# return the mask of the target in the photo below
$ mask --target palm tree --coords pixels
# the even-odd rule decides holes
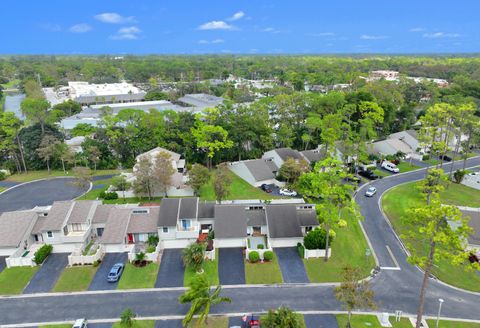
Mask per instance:
[[[185,327],[189,325],[195,315],[199,315],[195,325],[196,328],[202,327],[204,324],[208,325],[208,316],[212,305],[216,305],[222,302],[226,302],[230,303],[232,299],[225,297],[219,297],[222,289],[220,285],[213,289],[210,288],[210,284],[204,276],[197,276],[192,282],[187,291],[179,297],[180,304],[191,303],[191,307],[185,316],[182,322],[183,326]]]
[[[121,321],[120,322],[122,326],[129,327],[133,327],[135,321],[136,315],[133,311],[132,309],[128,308],[121,313],[121,318],[120,316]]]
[[[202,273],[203,271],[202,267],[205,259],[205,253],[206,245],[203,243],[199,243],[193,242],[186,248],[183,251],[182,258],[183,256],[183,262],[186,267],[190,267],[198,273]]]

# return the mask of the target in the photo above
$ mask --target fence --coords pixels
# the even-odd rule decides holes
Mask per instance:
[[[147,261],[154,262],[158,262],[159,255],[163,247],[161,242],[159,242],[156,247],[154,252],[149,253],[145,253],[145,260]],[[128,260],[131,262],[135,261],[136,259],[137,254],[145,251],[143,250],[138,251],[136,247],[133,247],[131,251],[128,254]]]
[[[104,247],[103,245],[99,245],[99,246],[95,254],[91,255],[82,255],[79,250],[72,253],[72,254],[68,256],[68,262],[70,266],[77,265],[91,265],[102,258],[105,252]]]
[[[305,249],[304,253],[304,257],[305,259],[312,258],[321,258],[325,257],[326,251],[325,249],[316,249],[308,250],[310,249]],[[331,255],[331,248],[329,248],[328,257],[332,256]]]

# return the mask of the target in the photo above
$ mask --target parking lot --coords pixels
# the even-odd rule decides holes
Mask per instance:
[[[23,291],[24,294],[48,292],[53,288],[60,275],[67,265],[68,263],[68,253],[55,253],[49,255],[45,261],[40,267]]]
[[[92,291],[97,290],[113,290],[117,288],[118,282],[107,282],[107,276],[109,272],[113,265],[117,263],[121,263],[125,264],[127,260],[127,253],[107,253],[104,257],[90,285],[88,289]]]
[[[184,273],[184,268],[182,258],[182,249],[165,249],[162,255],[160,267],[157,275],[157,279],[155,285],[156,288],[167,287],[183,287]]]

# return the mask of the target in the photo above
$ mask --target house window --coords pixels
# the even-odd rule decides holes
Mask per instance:
[[[131,212],[134,214],[148,214],[149,212],[149,210],[147,209],[135,209]]]
[[[162,230],[163,233],[168,233],[169,232],[169,228],[167,227],[163,227]]]
[[[311,226],[306,226],[305,229],[305,233],[307,233],[313,230],[313,227]]]
[[[47,231],[47,237],[49,238],[53,238],[53,232],[51,231]]]
[[[190,230],[191,226],[191,220],[183,219],[181,221],[181,226],[183,230]]]

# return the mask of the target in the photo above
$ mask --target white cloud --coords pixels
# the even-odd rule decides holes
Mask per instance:
[[[275,28],[271,27],[266,27],[268,28],[265,28],[261,31],[263,32],[275,34],[277,34],[283,32]]]
[[[423,37],[426,38],[457,38],[461,36],[460,34],[456,33],[448,33],[440,32],[436,32],[434,33],[427,33],[423,34]]]
[[[199,30],[231,30],[235,29],[235,27],[223,21],[212,21],[203,24],[198,27]]]
[[[200,44],[220,44],[226,42],[222,39],[215,39],[210,41],[202,39],[197,42]]]
[[[245,15],[246,14],[242,11],[239,11],[237,12],[227,19],[229,21],[234,21],[242,19]]]
[[[105,12],[107,13],[102,13],[94,16],[94,18],[104,23],[115,24],[119,24],[131,22],[135,22],[135,20],[133,16],[125,17],[117,13],[111,12]]]
[[[134,26],[129,26],[131,27],[124,27],[119,29],[116,34],[110,37],[111,39],[116,40],[135,40],[139,38],[139,33],[140,35],[141,31],[138,27]]]
[[[336,34],[332,32],[322,32],[318,33],[311,33],[307,34],[308,36],[317,37],[318,37],[335,36]]]
[[[70,27],[69,30],[70,32],[75,33],[84,33],[88,32],[92,30],[92,28],[89,24],[81,23],[82,24],[77,24]]]
[[[420,27],[414,27],[416,28],[412,28],[408,31],[411,32],[421,32],[425,31],[425,29]]]
[[[388,37],[389,36],[375,35],[367,35],[365,34],[361,36],[360,39],[367,40],[376,40],[387,39]]]

